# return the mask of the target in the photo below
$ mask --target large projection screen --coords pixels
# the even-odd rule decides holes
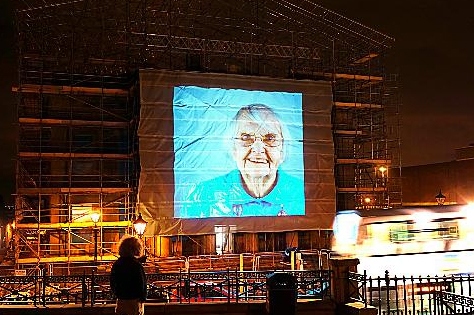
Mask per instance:
[[[177,71],[140,70],[140,118],[138,130],[140,162],[140,176],[138,190],[138,209],[148,223],[146,235],[213,234],[217,227],[230,227],[233,232],[267,232],[324,229],[330,229],[335,213],[334,153],[331,123],[332,93],[330,83],[325,81],[293,80],[264,77]]]

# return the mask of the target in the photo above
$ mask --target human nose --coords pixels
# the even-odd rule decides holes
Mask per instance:
[[[251,146],[251,150],[254,152],[259,153],[264,153],[265,151],[265,145],[263,142],[261,137],[256,137],[254,141]]]

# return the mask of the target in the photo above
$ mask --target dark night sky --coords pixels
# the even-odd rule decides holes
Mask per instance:
[[[11,91],[11,87],[17,83],[17,60],[15,56],[14,28],[12,6],[13,0],[0,0],[0,194],[6,202],[10,203],[14,200],[10,195],[14,193],[15,185],[15,165],[14,161],[16,149],[16,128],[14,124],[16,119],[15,98]]]
[[[395,48],[391,50],[386,72],[398,74],[402,100],[401,115],[402,126],[401,141],[403,166],[427,164],[454,160],[454,150],[474,143],[474,46],[474,2],[470,0],[316,0],[317,3],[342,15],[395,38]],[[1,0],[0,5],[0,93],[1,97],[0,116],[2,120],[0,127],[1,146],[0,161],[0,194],[11,203],[11,195],[14,191],[14,160],[16,149],[15,98],[10,91],[12,86],[17,84],[17,77],[12,6],[13,0]]]
[[[474,2],[469,0],[318,0],[317,3],[342,15],[379,31],[395,39],[395,48],[391,50],[388,65],[388,72],[399,74],[399,83],[401,90],[401,149],[403,166],[427,164],[454,160],[455,149],[474,143],[474,13]]]

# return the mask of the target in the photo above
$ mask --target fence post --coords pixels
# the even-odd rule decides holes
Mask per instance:
[[[37,269],[35,269],[34,278],[35,287],[34,298],[34,306],[37,306],[37,301],[38,297],[41,293],[41,291],[39,287],[39,280],[40,274],[39,274]]]
[[[82,297],[81,295],[82,303],[82,307],[85,307],[86,302],[88,294],[88,291],[86,283],[86,275],[84,270],[83,273],[81,280],[81,284],[82,288],[81,287]]]
[[[41,284],[40,282],[41,297],[43,306],[46,306],[46,285],[50,282],[48,281],[51,276],[47,275],[46,272],[43,271],[40,277]]]
[[[95,275],[94,270],[92,270],[91,279],[91,284],[90,288],[91,292],[91,307],[94,306],[95,300]]]
[[[331,295],[337,304],[343,304],[349,302],[351,297],[351,292],[350,290],[351,286],[350,281],[348,277],[349,272],[357,272],[357,266],[359,263],[359,259],[354,258],[330,257],[330,270],[332,271],[331,284]],[[354,284],[356,288],[358,284]]]
[[[231,268],[227,267],[227,271],[226,275],[227,277],[227,303],[230,303],[231,301],[231,294],[232,290],[231,286],[230,269]],[[237,292],[237,291],[238,290],[234,291]]]

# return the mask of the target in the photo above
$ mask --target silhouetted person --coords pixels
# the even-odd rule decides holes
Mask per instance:
[[[122,238],[119,247],[119,258],[113,264],[110,276],[110,286],[117,299],[115,313],[117,315],[144,315],[144,301],[146,300],[147,290],[146,276],[142,265],[138,259],[143,256],[143,246],[140,238],[128,235]]]

